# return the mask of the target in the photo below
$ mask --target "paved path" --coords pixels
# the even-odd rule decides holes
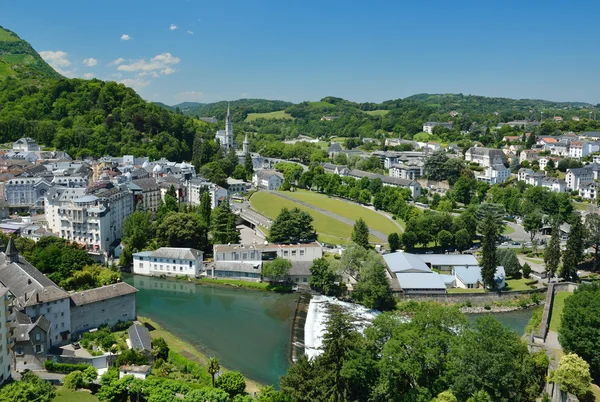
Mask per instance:
[[[554,351],[555,350],[562,350],[562,348],[559,342],[558,337],[558,333],[553,331],[548,331],[547,337],[546,338],[545,345],[550,349]]]
[[[294,202],[318,212],[342,222],[347,224],[354,227],[355,221],[338,215],[326,210],[317,207],[284,194],[277,192],[271,192],[271,193],[283,198]],[[385,243],[387,243],[387,235],[373,229],[369,229],[370,233],[381,240]]]

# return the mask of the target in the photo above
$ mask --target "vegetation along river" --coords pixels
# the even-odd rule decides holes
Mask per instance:
[[[221,286],[199,285],[191,283],[139,276],[130,276],[125,280],[137,288],[137,309],[138,315],[150,318],[158,323],[166,330],[191,344],[208,357],[216,356],[224,367],[242,372],[246,377],[263,384],[278,384],[278,377],[285,374],[289,365],[288,359],[292,321],[298,295],[283,295],[267,292]],[[513,330],[522,335],[533,310],[521,310],[513,312],[495,314],[496,318]],[[471,314],[468,318],[472,319],[477,316]]]

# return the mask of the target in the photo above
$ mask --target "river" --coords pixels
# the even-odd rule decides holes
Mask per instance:
[[[245,376],[262,384],[278,384],[280,376],[285,374],[289,365],[290,333],[297,295],[286,295],[221,286],[204,285],[139,276],[128,276],[125,281],[137,288],[137,309],[138,315],[150,318],[158,323],[166,330],[189,343],[210,358],[216,356],[224,367],[242,372]],[[521,336],[534,310],[529,309],[505,313],[493,314],[497,319]],[[474,319],[479,315],[470,315],[469,319]]]
[[[130,276],[125,281],[137,288],[137,311],[138,315],[150,318],[158,323],[166,330],[189,343],[209,357],[216,356],[224,367],[242,372],[247,377],[262,384],[278,384],[279,377],[285,374],[289,365],[288,361],[291,325],[298,295],[282,295],[273,293],[218,286],[204,285],[139,276]]]

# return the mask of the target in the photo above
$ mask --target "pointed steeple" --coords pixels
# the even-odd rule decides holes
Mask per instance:
[[[243,146],[243,151],[244,155],[248,154],[249,152],[249,144],[248,135],[246,132]]]
[[[6,249],[5,254],[7,258],[10,262],[18,262],[18,252],[14,244],[13,238],[9,238],[8,244]]]

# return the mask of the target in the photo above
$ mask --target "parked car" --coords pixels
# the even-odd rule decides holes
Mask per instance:
[[[516,246],[522,245],[521,244],[521,243],[517,241],[514,241],[512,244]]]

